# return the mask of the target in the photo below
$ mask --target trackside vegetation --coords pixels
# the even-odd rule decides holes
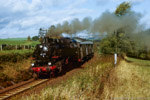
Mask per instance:
[[[102,94],[101,97],[104,100],[149,100],[150,98],[150,80],[150,69],[149,65],[142,65],[146,61],[142,60],[138,63],[135,61],[140,61],[137,59],[131,59],[131,61],[134,63],[128,63],[125,61],[121,61],[119,66],[116,67],[110,74],[110,76],[104,86],[104,89]],[[128,59],[129,62],[130,59]]]
[[[24,100],[61,100],[61,99],[68,100],[73,100],[77,99],[77,100],[81,99],[85,100],[86,99],[96,99],[100,98],[100,94],[102,93],[104,85],[104,83],[107,79],[109,77],[109,73],[113,67],[114,67],[112,62],[113,56],[109,55],[104,56],[102,55],[95,54],[94,58],[90,60],[90,61],[84,64],[82,70],[77,73],[72,77],[70,78],[66,81],[64,81],[60,84],[52,86],[48,86],[44,89],[40,91],[42,92],[39,94],[32,94],[32,95],[28,97],[22,98]]]
[[[11,62],[16,63],[28,58],[32,55],[33,51],[34,50],[8,50],[6,51],[1,51],[0,54],[0,63],[5,63],[8,62],[6,63]]]
[[[0,89],[7,87],[19,82],[30,79],[31,78],[32,78],[31,72],[30,74],[28,70],[29,69],[31,60],[30,58],[33,52],[33,50],[7,50],[5,51],[0,51]]]
[[[30,56],[31,57],[34,50],[32,49],[25,49],[15,50],[14,48],[14,50],[10,48],[11,49],[6,48],[8,49],[2,49],[4,50],[0,51],[0,89],[2,89],[12,85],[18,83],[22,81],[28,80],[28,79],[32,78],[32,76],[28,69],[29,69],[31,62]],[[5,44],[12,46],[19,46],[24,45],[22,46],[27,45],[34,46],[40,42],[38,41],[30,41],[26,39],[28,38],[10,38],[8,39],[0,39],[0,45]]]
[[[145,60],[140,60],[142,62],[136,62],[140,59],[128,58],[127,58],[130,63],[127,62],[123,60],[121,60],[117,66],[118,67],[114,67],[111,61],[112,61],[113,58],[109,56],[95,55],[95,57],[83,66],[83,69],[72,77],[67,80],[68,81],[64,81],[60,84],[58,84],[51,86],[49,85],[38,94],[31,94],[31,95],[27,97],[23,97],[22,100],[73,100],[88,100],[86,99],[93,100],[116,100],[129,99],[127,100],[142,99],[149,100],[150,98],[150,91],[149,93],[150,85],[150,71],[149,62],[147,62],[147,64],[142,66],[145,62]],[[13,99],[16,100],[16,98]]]

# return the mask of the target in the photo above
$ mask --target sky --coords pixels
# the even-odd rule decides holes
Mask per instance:
[[[34,36],[38,35],[39,29],[39,28],[43,28],[48,29],[51,25],[55,25],[59,23],[63,23],[65,21],[70,21],[74,19],[75,18],[79,18],[77,19],[81,20],[86,17],[90,17],[94,19],[100,16],[104,11],[114,12],[118,5],[127,0],[0,0],[0,38],[16,38],[21,37]],[[132,10],[136,12],[141,13],[142,17],[140,21],[140,23],[144,25],[146,29],[150,28],[150,13],[149,8],[150,4],[150,0],[128,0],[132,5]]]

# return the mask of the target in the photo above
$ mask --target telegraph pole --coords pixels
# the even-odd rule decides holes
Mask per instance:
[[[115,33],[116,41],[115,47],[114,60],[114,64],[116,68],[117,64],[117,52],[118,54],[117,50],[118,46],[117,47],[118,42],[117,39],[118,41],[117,31],[115,29]]]

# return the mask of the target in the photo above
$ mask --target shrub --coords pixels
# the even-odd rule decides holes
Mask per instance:
[[[22,61],[24,59],[25,59],[29,58],[32,54],[32,50],[26,50],[25,52],[21,51],[23,52],[11,52],[11,51],[7,53],[3,52],[5,53],[0,53],[0,63],[8,62],[12,62],[17,63],[15,62]],[[18,49],[18,51],[19,51],[19,50]]]
[[[127,36],[123,36],[119,37],[118,35],[117,39],[115,35],[111,35],[113,36],[109,36],[103,39],[102,40],[100,43],[100,49],[99,49],[101,53],[108,54],[116,53],[116,52],[120,55],[126,55],[130,57],[132,57],[144,59],[150,59],[150,51],[148,51],[147,47],[143,45],[139,44],[132,40],[128,37]]]

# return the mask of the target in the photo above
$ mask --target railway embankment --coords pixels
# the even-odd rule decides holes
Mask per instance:
[[[50,85],[48,85],[43,89],[41,89],[38,93],[34,93],[30,95],[22,97],[23,100],[41,99],[45,100],[62,99],[93,99],[91,100],[98,99],[104,100],[107,99],[119,99],[117,100],[124,99],[150,99],[149,88],[150,90],[150,80],[149,82],[150,76],[150,68],[149,66],[150,62],[143,60],[134,59],[130,58],[127,60],[131,62],[130,63],[123,60],[122,59],[116,67],[115,68],[113,64],[112,63],[113,56],[100,56],[96,55],[95,57],[88,62],[84,64],[82,69],[77,72],[72,76],[65,81],[60,82],[62,83]]]
[[[16,84],[20,82],[25,81],[31,78],[32,78],[32,76],[30,72],[28,70],[30,66],[31,60],[30,58],[32,54],[33,50],[13,50],[9,51],[9,50],[7,51],[1,51],[0,54],[0,88],[1,90],[9,86]]]
[[[44,88],[37,92],[35,92],[27,96],[22,96],[22,98],[18,98],[20,99],[27,100],[25,99],[32,100],[37,99],[41,99],[45,100],[45,99],[49,100],[58,99],[69,99],[67,100],[74,99],[98,99],[100,98],[104,88],[104,84],[107,80],[109,76],[110,71],[114,68],[113,61],[112,63],[113,56],[109,55],[106,56],[102,55],[95,54],[95,56],[90,60],[82,65],[80,70],[76,71],[73,75],[68,75],[72,77],[68,77],[67,80],[63,80],[58,84],[50,84],[48,85]]]

